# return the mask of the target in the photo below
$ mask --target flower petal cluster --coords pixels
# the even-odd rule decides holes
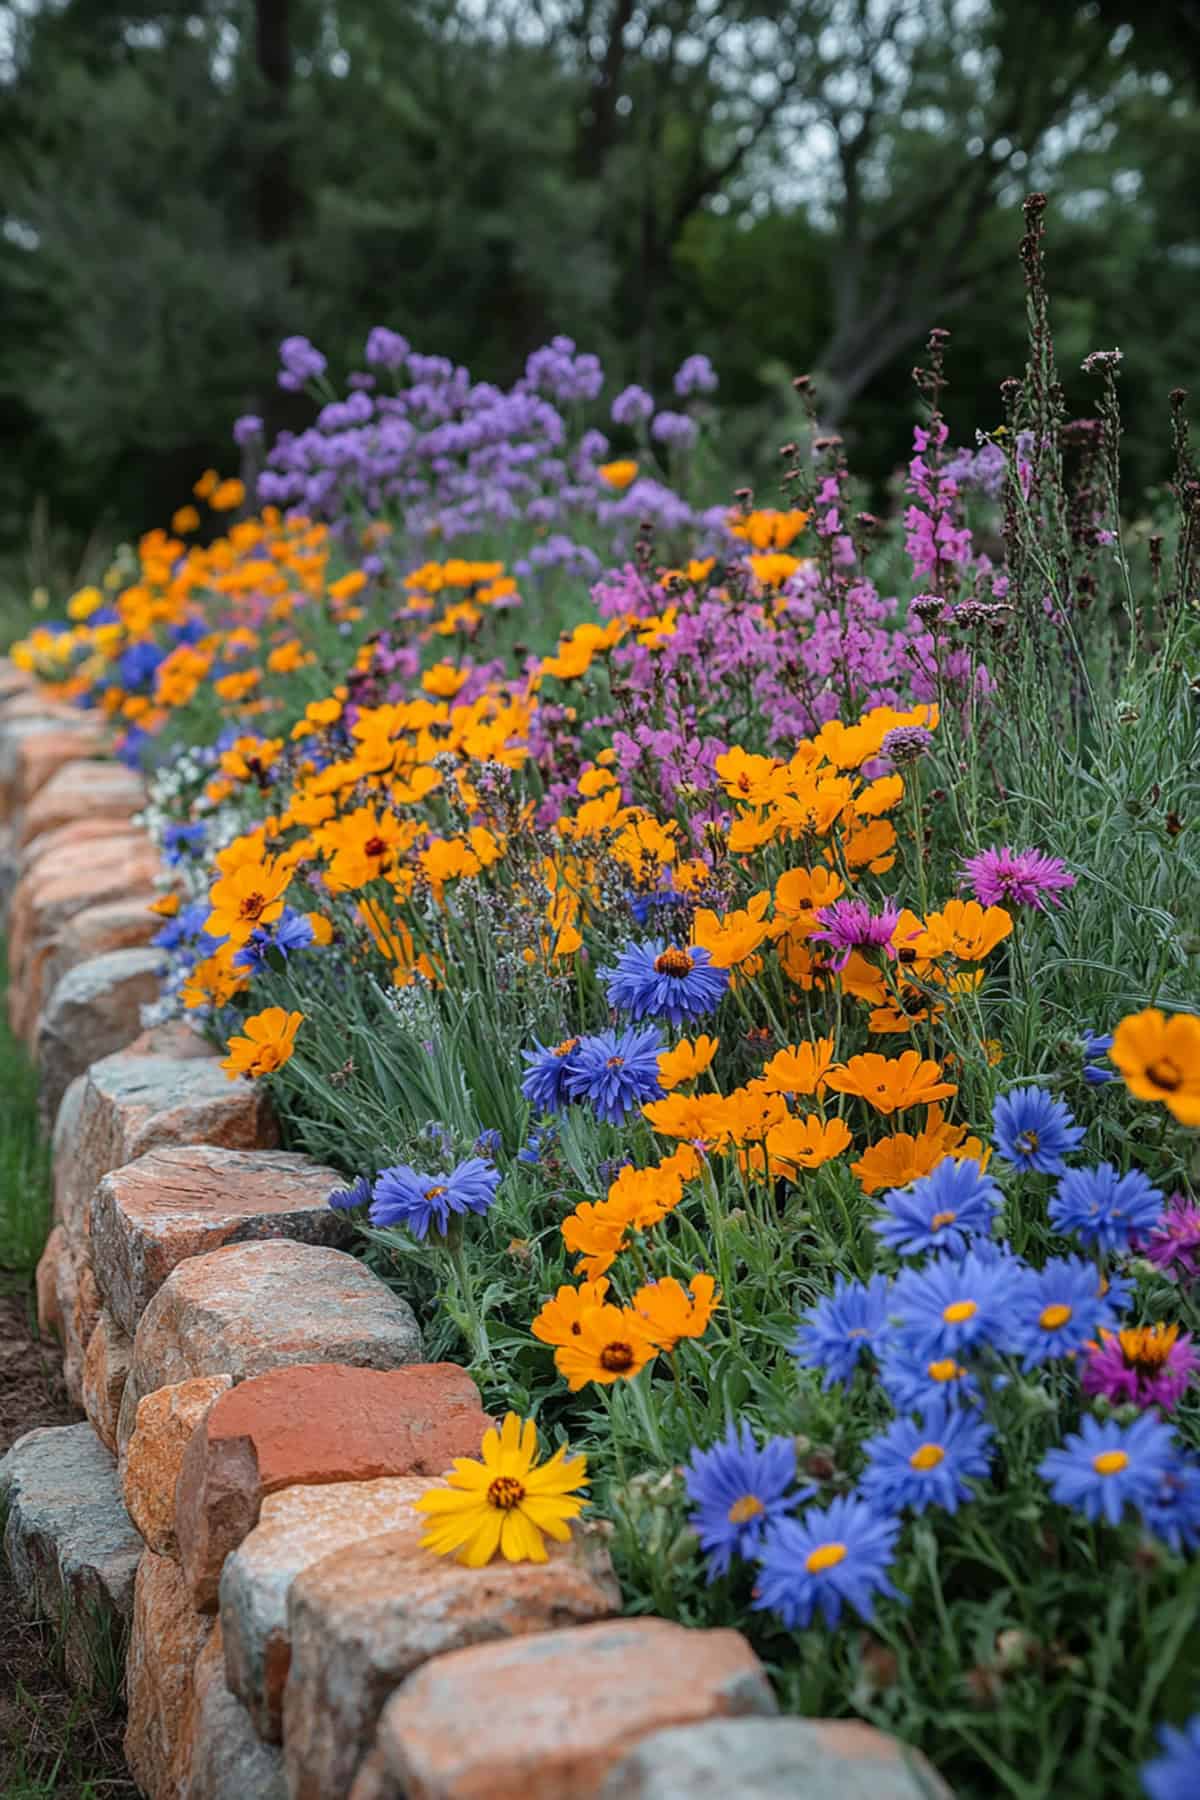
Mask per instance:
[[[727,1573],[734,1555],[750,1561],[759,1553],[767,1526],[787,1513],[803,1495],[796,1491],[797,1462],[794,1444],[790,1438],[773,1437],[760,1447],[748,1423],[729,1424],[725,1437],[705,1451],[695,1447],[683,1469],[685,1488],[695,1508],[689,1521],[707,1558],[709,1582]]]
[[[799,1518],[774,1521],[766,1533],[754,1595],[754,1608],[777,1613],[786,1627],[805,1630],[818,1610],[829,1628],[836,1626],[847,1606],[867,1623],[872,1619],[876,1595],[901,1598],[888,1576],[900,1527],[899,1519],[882,1515],[866,1501],[849,1496],[836,1498],[826,1509],[812,1508]]]
[[[567,1457],[564,1445],[539,1466],[536,1428],[532,1420],[522,1421],[516,1413],[508,1412],[499,1431],[491,1427],[483,1437],[480,1461],[457,1457],[444,1487],[431,1490],[414,1501],[414,1508],[430,1522],[421,1546],[473,1568],[485,1566],[498,1552],[507,1562],[547,1562],[545,1536],[565,1543],[570,1537],[570,1524],[586,1504],[580,1491],[587,1486],[585,1456]]]
[[[664,1020],[677,1030],[690,1020],[703,1017],[715,1010],[729,985],[729,969],[714,966],[710,950],[699,945],[683,947],[659,940],[626,947],[613,970],[608,972],[606,992],[610,1005],[627,1012],[634,1021],[650,1018]]]
[[[927,1406],[918,1420],[903,1416],[863,1446],[868,1464],[859,1486],[862,1496],[885,1513],[909,1508],[919,1512],[934,1504],[951,1513],[972,1496],[966,1481],[986,1478],[990,1467],[989,1451],[993,1435],[991,1427],[976,1408],[953,1405],[943,1399]]]
[[[933,1172],[903,1189],[891,1189],[884,1195],[885,1217],[872,1223],[872,1228],[892,1249],[907,1257],[941,1249],[963,1254],[974,1236],[988,1236],[1003,1200],[1000,1190],[976,1160],[946,1157]]]
[[[451,1217],[471,1213],[484,1216],[493,1205],[502,1175],[492,1162],[476,1157],[463,1161],[447,1174],[422,1173],[405,1164],[383,1169],[376,1178],[369,1218],[376,1227],[402,1225],[423,1241],[432,1226],[443,1238],[448,1232]]]
[[[1107,1251],[1127,1250],[1135,1237],[1151,1232],[1161,1219],[1164,1196],[1140,1170],[1133,1169],[1122,1175],[1108,1162],[1091,1169],[1075,1169],[1065,1172],[1049,1205],[1049,1220],[1062,1235],[1074,1235],[1085,1248]]]
[[[1079,1432],[1068,1435],[1062,1447],[1048,1451],[1038,1469],[1056,1502],[1080,1512],[1094,1524],[1102,1518],[1116,1527],[1127,1510],[1154,1504],[1177,1458],[1173,1432],[1152,1413],[1145,1413],[1131,1424],[1123,1426],[1113,1419],[1102,1421],[1085,1414]]]
[[[1067,1107],[1042,1088],[1028,1085],[997,1097],[993,1109],[993,1128],[996,1145],[1002,1155],[1021,1171],[1059,1175],[1066,1167],[1065,1157],[1078,1146],[1085,1134],[1084,1128],[1076,1125]]]

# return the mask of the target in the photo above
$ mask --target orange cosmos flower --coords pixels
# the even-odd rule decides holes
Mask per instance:
[[[832,1038],[822,1038],[786,1048],[776,1053],[764,1067],[760,1082],[769,1092],[802,1096],[819,1095],[824,1091],[826,1074],[833,1061],[834,1045]]]
[[[1154,1007],[1122,1019],[1116,1027],[1110,1058],[1123,1075],[1127,1087],[1137,1098],[1161,1102],[1182,1125],[1200,1127],[1200,1016],[1183,1013],[1168,1016]]]
[[[974,1159],[985,1168],[992,1153],[978,1138],[967,1136],[967,1126],[945,1122],[940,1105],[932,1105],[928,1108],[925,1126],[919,1134],[898,1133],[872,1144],[851,1167],[866,1194],[871,1195],[891,1187],[903,1188],[929,1173],[948,1156]]]
[[[658,1058],[659,1083],[665,1090],[669,1090],[696,1079],[710,1067],[719,1046],[719,1040],[704,1035],[692,1041],[685,1039],[671,1049],[661,1052]]]
[[[213,937],[226,937],[235,948],[244,945],[255,928],[278,920],[284,909],[284,897],[291,878],[291,871],[274,859],[265,859],[259,862],[246,863],[216,882],[210,892],[211,911],[205,925],[206,932]]]
[[[568,1285],[560,1286],[554,1298],[545,1302],[530,1326],[532,1334],[541,1341],[556,1347],[567,1343],[581,1335],[583,1313],[604,1305],[610,1284],[605,1277],[573,1287]]]
[[[210,957],[197,962],[180,992],[185,1008],[193,1010],[203,1007],[221,1007],[248,985],[248,973],[235,967],[233,960],[238,948],[231,944],[224,944]]]
[[[680,1339],[702,1337],[721,1297],[710,1274],[698,1273],[690,1278],[686,1287],[673,1277],[646,1284],[635,1293],[631,1309],[638,1318],[647,1337],[656,1348],[665,1352],[673,1351]]]
[[[590,1281],[596,1281],[610,1269],[617,1256],[628,1246],[628,1219],[623,1210],[610,1207],[607,1202],[580,1202],[573,1214],[562,1222],[561,1229],[564,1244],[568,1252],[576,1257],[575,1272],[584,1276]]]
[[[294,1039],[305,1015],[297,1011],[289,1012],[274,1006],[244,1020],[245,1035],[231,1037],[227,1046],[229,1054],[221,1064],[230,1080],[245,1075],[254,1078],[276,1071],[290,1059],[294,1051]]]
[[[862,1097],[878,1111],[886,1115],[905,1108],[950,1097],[957,1093],[957,1086],[940,1079],[943,1070],[937,1062],[922,1059],[918,1051],[909,1049],[893,1060],[876,1053],[859,1054],[829,1072],[828,1083],[835,1091]]]
[[[910,942],[918,958],[930,960],[950,954],[961,961],[976,962],[986,957],[996,945],[1011,934],[1013,927],[1011,915],[1002,908],[992,905],[985,910],[978,902],[953,899],[939,912],[929,913],[924,922],[924,929]]]
[[[643,1321],[631,1311],[606,1304],[587,1310],[580,1316],[580,1332],[555,1350],[555,1365],[573,1393],[592,1381],[605,1385],[633,1378],[658,1352],[645,1331]]]
[[[825,1121],[815,1114],[802,1117],[789,1117],[766,1133],[766,1148],[770,1174],[794,1177],[799,1169],[813,1170],[842,1154],[851,1144],[851,1134],[844,1121],[837,1117]]]

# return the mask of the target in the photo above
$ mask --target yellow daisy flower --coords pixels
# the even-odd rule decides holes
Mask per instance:
[[[480,1461],[457,1457],[446,1487],[429,1491],[415,1502],[416,1509],[430,1517],[430,1528],[421,1545],[439,1555],[453,1555],[467,1567],[483,1567],[499,1552],[509,1562],[547,1562],[544,1534],[562,1542],[570,1539],[569,1521],[579,1515],[585,1501],[573,1491],[586,1486],[586,1458],[582,1455],[566,1460],[565,1447],[560,1447],[546,1464],[537,1466],[538,1444],[535,1424],[509,1411],[499,1432],[492,1428],[483,1435]]]

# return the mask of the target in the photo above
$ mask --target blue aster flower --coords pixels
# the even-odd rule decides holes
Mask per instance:
[[[502,1135],[499,1130],[492,1128],[481,1130],[473,1147],[477,1155],[494,1161],[499,1154],[502,1147]]]
[[[335,1210],[351,1210],[369,1203],[373,1196],[373,1185],[371,1179],[364,1175],[360,1175],[346,1187],[332,1190],[328,1196],[327,1204]]]
[[[387,1168],[376,1177],[369,1217],[373,1226],[405,1225],[419,1240],[424,1240],[432,1223],[441,1236],[446,1236],[451,1214],[485,1214],[494,1202],[501,1175],[494,1165],[477,1157],[464,1161],[448,1174],[426,1174],[404,1165]]]
[[[874,1598],[879,1594],[902,1598],[887,1576],[900,1528],[899,1519],[880,1515],[871,1505],[853,1496],[838,1497],[826,1509],[810,1508],[801,1518],[777,1520],[767,1529],[753,1601],[754,1609],[775,1611],[789,1628],[806,1629],[819,1609],[828,1627],[836,1626],[846,1605],[868,1623],[872,1617]]]
[[[622,953],[614,970],[606,971],[606,994],[611,1005],[627,1012],[634,1021],[649,1018],[665,1020],[675,1028],[712,1012],[718,1005],[729,983],[729,971],[713,966],[710,951],[700,946],[677,947],[657,940],[645,945],[631,945]]]
[[[574,1066],[580,1039],[573,1036],[552,1047],[546,1047],[535,1039],[535,1050],[523,1052],[524,1060],[529,1066],[522,1080],[521,1091],[540,1113],[555,1113],[566,1107],[570,1097],[566,1085],[568,1073]]]
[[[654,1027],[639,1030],[629,1029],[620,1034],[610,1031],[580,1039],[566,1076],[566,1087],[573,1100],[587,1100],[599,1117],[615,1124],[646,1102],[663,1096],[658,1074],[659,1036]]]
[[[190,824],[171,823],[166,826],[163,835],[163,847],[165,860],[172,865],[178,865],[187,858],[199,856],[204,849],[207,833],[205,823],[199,822]]]
[[[962,1405],[977,1402],[979,1398],[978,1382],[971,1368],[954,1357],[918,1357],[898,1343],[886,1341],[880,1357],[879,1380],[897,1412],[921,1411],[941,1401],[948,1405]]]
[[[1140,1510],[1143,1525],[1150,1534],[1164,1543],[1177,1555],[1195,1551],[1200,1545],[1200,1466],[1177,1455],[1168,1468],[1160,1488],[1153,1498],[1142,1501]]]
[[[1083,1077],[1091,1085],[1104,1085],[1120,1079],[1118,1072],[1111,1068],[1101,1067],[1098,1059],[1107,1057],[1114,1042],[1113,1034],[1101,1034],[1085,1033],[1082,1040],[1082,1049],[1084,1060]]]
[[[821,1298],[801,1320],[791,1351],[792,1356],[804,1366],[825,1370],[824,1388],[849,1381],[864,1351],[877,1354],[887,1331],[890,1284],[887,1277],[879,1273],[866,1284],[837,1276],[832,1294]]]
[[[1200,1793],[1200,1713],[1196,1713],[1182,1728],[1160,1725],[1157,1734],[1162,1754],[1144,1765],[1139,1772],[1142,1786],[1149,1800],[1195,1800]]]
[[[989,1472],[992,1431],[980,1411],[939,1400],[926,1407],[918,1423],[910,1417],[896,1419],[884,1432],[864,1444],[868,1464],[859,1486],[862,1497],[882,1511],[923,1510],[932,1504],[952,1513],[971,1496],[966,1479],[985,1479]]]
[[[1066,1168],[1065,1155],[1076,1148],[1086,1133],[1084,1128],[1075,1125],[1067,1107],[1042,1088],[1030,1086],[997,1097],[993,1110],[993,1135],[1000,1153],[1019,1170],[1051,1174],[1061,1173]]]
[[[1019,1276],[1019,1264],[1007,1257],[981,1257],[970,1251],[965,1257],[938,1256],[922,1268],[904,1268],[894,1283],[892,1311],[897,1316],[896,1337],[898,1344],[915,1357],[931,1362],[952,1356],[960,1361],[975,1348],[1003,1342],[1007,1334],[1008,1311]]]
[[[946,1250],[956,1254],[965,1253],[972,1234],[988,1235],[1004,1196],[976,1160],[946,1157],[932,1172],[903,1189],[890,1189],[883,1197],[886,1215],[871,1227],[892,1249],[903,1255],[916,1255],[932,1250]]]
[[[1050,1222],[1063,1235],[1075,1235],[1086,1249],[1099,1248],[1107,1252],[1129,1249],[1131,1238],[1150,1232],[1157,1223],[1164,1204],[1164,1196],[1140,1170],[1133,1169],[1121,1176],[1113,1165],[1104,1162],[1094,1169],[1068,1170],[1061,1179],[1048,1207]]]
[[[1167,1476],[1177,1463],[1176,1444],[1172,1430],[1150,1411],[1124,1427],[1111,1418],[1102,1422],[1090,1414],[1083,1416],[1080,1433],[1068,1435],[1063,1446],[1048,1451],[1038,1468],[1055,1501],[1080,1512],[1094,1523],[1102,1517],[1116,1527],[1128,1505],[1139,1509],[1158,1500]]]
[[[730,1423],[725,1438],[706,1450],[694,1448],[683,1471],[686,1490],[696,1509],[689,1521],[706,1555],[709,1582],[727,1573],[734,1555],[746,1559],[757,1557],[765,1530],[772,1520],[784,1515],[800,1496],[793,1491],[796,1478],[796,1452],[791,1438],[772,1437],[760,1449],[749,1426],[744,1421],[737,1427]]]
[[[1101,1277],[1095,1265],[1078,1256],[1049,1259],[1041,1270],[1025,1268],[1010,1303],[1009,1346],[1023,1357],[1023,1366],[1028,1370],[1053,1359],[1077,1353],[1095,1339],[1100,1328],[1113,1329],[1119,1323],[1110,1298],[1102,1289]]]
[[[309,918],[286,906],[284,912],[274,926],[257,926],[234,959],[234,966],[252,973],[259,973],[267,967],[267,952],[274,948],[286,959],[290,953],[312,946],[316,938]]]

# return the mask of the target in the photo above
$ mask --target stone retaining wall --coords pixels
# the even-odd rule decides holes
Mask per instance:
[[[8,917],[11,1024],[35,1054],[54,1153],[54,1225],[37,1275],[39,1321],[61,1341],[67,1384],[88,1422],[28,1433],[0,1463],[4,1549],[29,1609],[60,1620],[69,1675],[85,1692],[113,1654],[125,1657],[129,1768],[147,1800],[700,1800],[717,1796],[909,1800],[948,1795],[928,1766],[864,1724],[780,1720],[766,1673],[740,1633],[624,1618],[602,1524],[581,1528],[544,1563],[463,1568],[422,1550],[415,1501],[459,1455],[476,1455],[487,1420],[467,1372],[427,1361],[412,1310],[350,1253],[346,1222],[324,1204],[335,1172],[283,1150],[263,1092],[226,1079],[207,1044],[184,1026],[140,1032],[140,1006],[154,994],[153,846],[134,821],[143,796],[139,779],[108,760],[96,724],[47,700],[27,677],[0,663],[0,898]]]

